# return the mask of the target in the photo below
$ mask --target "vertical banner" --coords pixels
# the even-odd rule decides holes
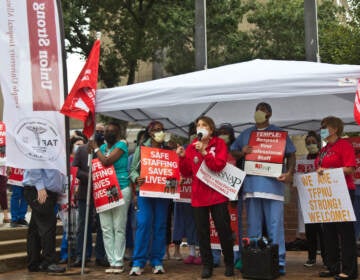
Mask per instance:
[[[120,188],[113,165],[105,168],[99,160],[100,159],[93,159],[92,164],[93,193],[94,203],[95,208],[97,213],[105,211],[121,205],[125,203]]]
[[[6,152],[5,154],[6,148],[6,127],[4,122],[0,122],[0,175],[6,176]]]
[[[140,195],[147,197],[154,197],[174,199],[180,199],[179,188],[179,181],[180,177],[179,168],[178,157],[175,151],[142,146],[141,147],[141,177],[145,178],[145,183],[140,186]]]
[[[282,172],[283,162],[286,144],[287,132],[283,131],[272,131],[267,130],[263,131],[253,131],[250,136],[249,145],[253,148],[252,153],[245,155],[245,165],[244,169],[247,174],[264,176],[275,177],[279,177]]]
[[[326,169],[321,176],[317,172],[313,172],[305,174],[296,174],[295,177],[296,184],[298,191],[305,224],[312,223],[345,222],[343,221],[356,221],[356,220],[347,186],[342,168],[335,169]]]
[[[4,103],[4,121],[7,125],[7,143],[6,147],[7,155],[7,165],[23,169],[34,168],[48,168],[57,169],[66,175],[65,126],[65,118],[59,111],[64,100],[64,88],[61,25],[59,17],[58,4],[56,0],[41,0],[37,1],[29,0],[23,1],[7,0],[0,2],[0,51],[1,63],[0,80]]]
[[[360,184],[360,137],[349,137],[351,138],[346,138],[352,145],[354,149],[356,158],[356,169],[353,175],[355,185],[356,184]]]

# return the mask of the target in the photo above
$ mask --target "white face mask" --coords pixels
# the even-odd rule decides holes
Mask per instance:
[[[206,138],[209,134],[208,130],[204,128],[197,128],[197,136],[199,137],[200,132],[202,136],[200,137],[202,138]]]
[[[306,147],[310,154],[317,154],[319,150],[318,146],[316,145],[318,144],[310,144],[306,146]]]
[[[254,115],[254,119],[257,124],[260,124],[265,122],[266,120],[266,113],[260,110],[257,110]]]
[[[154,140],[158,143],[163,143],[165,139],[165,135],[166,136],[164,132],[165,131],[162,131],[154,133]]]

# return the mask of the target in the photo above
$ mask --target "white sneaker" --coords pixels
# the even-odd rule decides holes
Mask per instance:
[[[113,273],[115,274],[119,274],[124,272],[124,267],[122,266],[115,266],[113,269]]]
[[[153,268],[153,273],[156,274],[161,274],[165,273],[165,271],[162,265],[158,265]]]
[[[113,268],[107,268],[109,269],[105,269],[105,273],[108,274],[114,273],[113,272]]]
[[[143,270],[144,269],[139,268],[141,267],[135,266],[131,268],[129,275],[132,276],[140,276],[142,274]]]

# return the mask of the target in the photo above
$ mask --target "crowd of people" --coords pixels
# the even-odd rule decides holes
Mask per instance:
[[[165,274],[163,259],[169,257],[168,246],[172,241],[176,245],[175,257],[187,264],[202,265],[201,278],[211,278],[214,267],[220,266],[220,259],[223,254],[225,277],[233,277],[235,268],[242,270],[242,241],[243,236],[260,238],[264,236],[278,247],[278,271],[280,275],[286,275],[286,259],[284,219],[285,186],[292,183],[296,168],[295,147],[287,133],[284,138],[284,152],[282,168],[278,176],[254,175],[247,174],[236,201],[229,202],[229,198],[215,190],[196,175],[204,163],[208,169],[216,173],[221,172],[228,163],[244,170],[246,156],[254,152],[250,139],[254,132],[282,132],[282,129],[270,123],[272,108],[268,103],[262,102],[255,107],[254,120],[256,124],[241,132],[236,139],[232,124],[222,124],[218,128],[210,117],[202,116],[195,120],[189,128],[189,141],[185,146],[165,140],[165,130],[161,121],[152,121],[139,135],[134,153],[129,155],[128,145],[122,134],[122,129],[117,122],[96,125],[95,140],[87,140],[84,135],[72,136],[70,156],[72,168],[72,176],[70,192],[70,204],[58,210],[76,209],[75,243],[70,256],[62,253],[60,263],[66,263],[69,257],[74,259],[72,265],[78,267],[88,262],[92,255],[92,232],[97,231],[95,251],[96,264],[105,267],[105,273],[124,273],[124,260],[131,260],[129,275],[137,276],[142,274],[148,262],[154,274]],[[28,239],[28,270],[33,271],[63,272],[64,268],[57,265],[55,246],[56,205],[59,196],[64,198],[63,177],[57,170],[46,169],[25,170],[22,189],[24,198],[32,210]],[[333,277],[337,279],[356,279],[358,275],[357,266],[356,231],[355,222],[306,223],[305,229],[308,246],[308,259],[304,265],[309,267],[315,264],[319,243],[325,270],[320,272],[319,277]],[[355,153],[351,144],[342,138],[344,125],[340,118],[329,116],[320,121],[320,135],[311,130],[304,140],[308,151],[307,160],[313,160],[314,171],[321,177],[326,169],[342,168],[351,200],[355,201],[355,186],[352,175],[356,167]],[[175,151],[179,159],[179,168],[182,182],[191,182],[191,204],[163,198],[141,196],[139,190],[146,180],[142,175],[141,150],[142,146]],[[86,250],[83,249],[88,189],[92,184],[89,180],[88,154],[98,159],[104,167],[113,165],[124,203],[108,210],[95,214],[93,198],[89,209]],[[214,224],[220,240],[221,250],[211,248],[210,217]],[[238,236],[234,236],[229,211],[229,204],[237,208]],[[189,255],[183,258],[179,250],[181,241],[185,238],[189,247]],[[14,225],[26,222],[22,212],[18,215],[11,213]],[[246,211],[246,232],[243,232],[242,217]],[[67,227],[64,227],[63,245],[67,244]],[[234,250],[234,241],[239,240],[239,250]],[[25,208],[23,202],[18,202],[20,210]],[[63,224],[68,223],[63,217]]]

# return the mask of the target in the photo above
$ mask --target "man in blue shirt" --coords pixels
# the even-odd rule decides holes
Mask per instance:
[[[33,272],[38,271],[44,271],[54,273],[62,273],[66,269],[55,264],[56,256],[56,221],[55,206],[57,202],[58,193],[62,192],[64,185],[64,180],[65,176],[60,173],[60,171],[53,169],[27,169],[24,173],[23,183],[24,187],[24,196],[32,210],[27,239],[28,269]]]
[[[274,244],[278,244],[279,248],[279,273],[285,275],[285,257],[286,251],[285,247],[284,224],[284,196],[285,186],[284,182],[291,182],[294,171],[296,158],[295,155],[296,150],[290,138],[287,135],[285,151],[287,170],[283,169],[283,173],[277,178],[271,177],[252,175],[247,175],[243,184],[243,194],[245,201],[247,213],[247,225],[248,237],[260,238],[263,234],[263,224],[265,224],[268,237]],[[252,132],[257,130],[270,131],[277,131],[282,130],[278,127],[270,124],[269,120],[272,114],[272,108],[268,103],[262,102],[256,106],[254,118],[255,118],[255,126],[248,128],[242,132],[231,146],[232,155],[237,159],[243,159],[248,154],[252,152],[252,147],[248,145],[250,136]]]

